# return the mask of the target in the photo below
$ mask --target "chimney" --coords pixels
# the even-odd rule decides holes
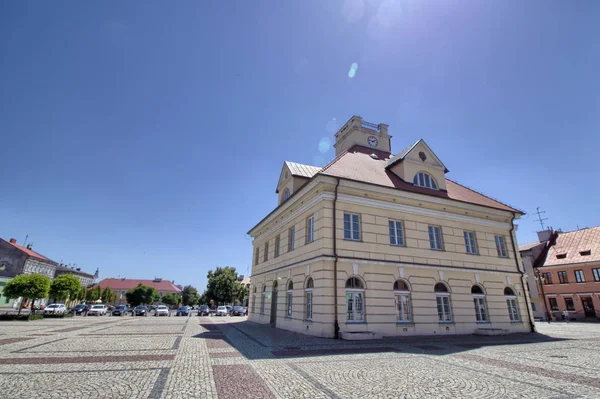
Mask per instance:
[[[77,268],[74,270],[78,271],[81,271],[81,268]]]
[[[28,244],[26,248],[29,250],[32,250],[32,244]]]
[[[17,242],[18,241],[14,238],[11,238],[9,242],[12,244],[16,244]]]
[[[547,242],[550,238],[552,234],[552,230],[550,229],[546,230],[537,232],[539,242],[542,243]]]

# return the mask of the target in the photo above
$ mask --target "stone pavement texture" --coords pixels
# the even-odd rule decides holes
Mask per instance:
[[[147,398],[156,399],[197,398],[552,398],[600,398],[600,324],[538,324],[539,333],[495,337],[451,336],[392,338],[375,341],[348,342],[306,336],[247,322],[245,318],[185,317],[154,318],[108,317],[82,317],[24,322],[0,322],[0,398],[14,399],[27,398]]]

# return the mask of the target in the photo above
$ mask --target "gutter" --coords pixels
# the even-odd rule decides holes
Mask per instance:
[[[517,270],[520,275],[521,284],[522,286],[525,300],[528,317],[530,328],[530,332],[536,332],[534,323],[532,317],[530,308],[530,304],[528,298],[528,291],[523,280],[524,278],[524,273],[521,269],[519,263],[519,259],[515,241],[514,238],[514,221],[516,217],[515,212],[512,212],[510,236],[514,254],[515,256],[515,262]]]
[[[337,235],[336,219],[337,221],[336,212],[336,206],[338,195],[338,189],[340,182],[340,178],[336,178],[336,182],[334,198],[333,203],[333,244],[334,266],[334,277],[333,281],[334,289],[334,338],[339,340],[339,329],[340,331],[338,316],[338,295],[337,278],[338,274],[337,272],[338,260],[339,258],[337,252],[337,240],[336,233]]]

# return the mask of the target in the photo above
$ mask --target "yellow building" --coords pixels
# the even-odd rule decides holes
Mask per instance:
[[[422,139],[395,155],[392,154],[387,124],[373,125],[354,115],[335,135],[336,158],[324,168],[285,162],[277,185],[280,205],[249,231],[253,239],[253,261],[250,296],[250,320],[312,335],[356,339],[383,336],[524,332],[534,329],[517,248],[514,222],[522,212],[474,191],[446,178],[447,168]]]

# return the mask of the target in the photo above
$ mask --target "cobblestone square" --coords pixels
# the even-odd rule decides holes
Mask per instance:
[[[345,398],[600,398],[600,324],[568,323],[538,324],[538,333],[491,337],[463,336],[393,338],[374,341],[338,341],[296,334],[249,322],[244,318],[184,317],[156,318],[108,317],[96,318],[75,317],[71,319],[0,323],[0,397],[6,398]]]

